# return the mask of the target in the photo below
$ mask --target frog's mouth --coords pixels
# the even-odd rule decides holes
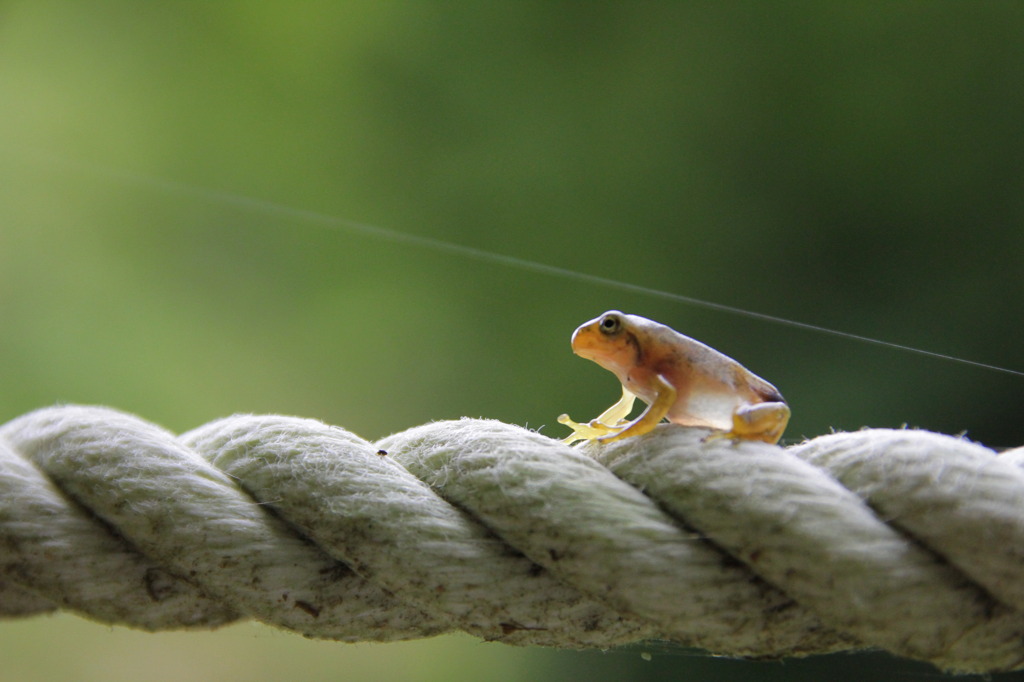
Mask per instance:
[[[571,346],[574,353],[583,358],[596,361],[597,354],[592,331],[585,327],[580,327],[574,331],[571,340]]]
[[[614,339],[610,339],[592,326],[585,326],[578,329],[573,333],[571,342],[573,351],[576,355],[594,362],[617,375],[636,362],[635,351],[637,345],[635,337],[631,334],[626,334]]]

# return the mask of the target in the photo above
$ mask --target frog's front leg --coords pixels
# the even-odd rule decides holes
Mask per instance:
[[[598,437],[600,442],[610,442],[634,436],[642,435],[654,429],[665,417],[676,401],[677,392],[673,385],[660,374],[655,377],[656,396],[654,401],[633,421],[617,429],[612,433]]]
[[[633,408],[636,396],[623,386],[622,395],[619,400],[590,422],[584,424],[575,422],[566,414],[561,415],[557,421],[573,429],[573,433],[561,442],[571,445],[580,440],[592,440],[613,432],[620,426]]]
[[[785,429],[788,423],[791,413],[787,404],[783,402],[765,402],[749,405],[744,405],[737,408],[733,414],[733,427],[731,431],[713,435],[708,439],[719,438],[730,438],[735,439],[758,440],[771,444],[777,443]]]

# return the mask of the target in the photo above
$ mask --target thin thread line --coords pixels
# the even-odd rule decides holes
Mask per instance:
[[[477,260],[552,276],[585,282],[605,287],[718,311],[888,348],[1024,378],[1024,372],[1000,366],[838,330],[638,285],[587,273],[498,253],[435,238],[417,235],[337,217],[306,209],[296,208],[270,201],[197,186],[182,182],[124,171],[96,164],[89,164],[54,156],[47,156],[49,162],[75,170],[169,193],[175,193],[257,212],[300,220],[323,227],[360,234],[397,243],[407,244]]]

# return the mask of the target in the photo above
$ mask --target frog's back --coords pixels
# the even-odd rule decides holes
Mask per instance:
[[[669,421],[685,425],[724,429],[731,429],[733,412],[740,406],[765,402],[786,402],[775,386],[751,372],[734,359],[699,341],[663,325],[659,325],[658,335],[663,338],[665,347],[672,349],[672,358],[665,361],[667,377],[677,391],[677,401],[668,414]]]

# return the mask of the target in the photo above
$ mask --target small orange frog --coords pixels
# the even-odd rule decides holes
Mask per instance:
[[[718,430],[710,437],[757,440],[773,444],[779,440],[789,420],[790,410],[779,391],[771,384],[750,372],[736,361],[702,343],[646,318],[617,311],[610,311],[578,327],[572,337],[572,348],[577,355],[592,360],[615,374],[622,384],[623,392],[621,399],[588,424],[577,423],[564,414],[557,420],[573,429],[573,434],[562,441],[570,444],[580,440],[614,441],[650,432],[664,418],[673,423]],[[636,419],[626,421],[637,396],[649,405]]]

